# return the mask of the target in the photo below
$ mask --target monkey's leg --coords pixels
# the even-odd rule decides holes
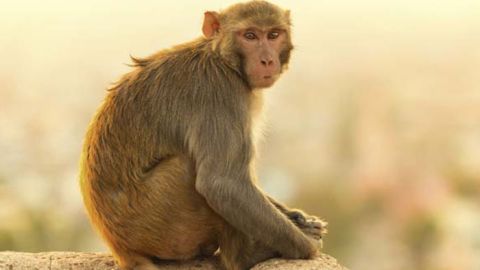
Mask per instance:
[[[181,260],[190,259],[201,256],[211,256],[218,248],[216,232],[222,221],[210,208],[206,203],[203,197],[198,194],[194,187],[195,175],[191,162],[188,158],[181,156],[173,156],[163,160],[150,171],[143,181],[144,186],[140,192],[142,196],[138,198],[141,212],[134,221],[130,219],[129,223],[139,227],[130,233],[130,239],[135,239],[134,245],[145,254],[165,260]]]
[[[262,244],[225,223],[221,229],[220,242],[220,259],[225,269],[230,270],[244,270],[249,269],[258,263],[275,257],[279,257],[281,255]]]
[[[328,233],[326,228],[328,223],[315,216],[306,214],[302,211],[297,209],[291,209],[269,196],[267,196],[270,202],[280,211],[284,214],[307,235],[319,241],[322,237],[322,235]]]
[[[186,157],[173,156],[163,160],[147,173],[142,180],[137,182],[134,190],[105,196],[110,204],[115,206],[115,211],[108,212],[108,219],[102,219],[101,226],[103,234],[122,270],[151,270],[156,269],[151,259],[156,258],[163,260],[185,260],[201,256],[212,255],[218,248],[217,232],[222,223],[222,219],[211,210],[203,198],[196,191],[194,185],[194,172],[191,167],[191,163]]]
[[[110,243],[110,248],[112,252],[114,257],[118,264],[121,270],[158,270],[158,267],[148,258],[142,255],[140,255],[132,251],[127,248],[120,247],[119,245],[114,246]]]

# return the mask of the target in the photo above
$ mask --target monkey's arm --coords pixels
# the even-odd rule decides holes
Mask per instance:
[[[253,153],[251,139],[243,129],[237,128],[243,124],[232,119],[228,119],[228,115],[220,117],[211,117],[209,121],[222,121],[218,123],[203,123],[191,132],[189,147],[195,159],[197,168],[196,189],[206,200],[210,207],[221,216],[232,226],[247,236],[263,243],[288,258],[309,258],[315,255],[318,249],[314,240],[308,237],[282,214],[255,185],[252,180],[250,164]]]
[[[292,209],[277,201],[271,197],[267,195],[270,202],[280,211],[285,215],[306,234],[311,237],[318,240],[322,238],[322,235],[327,232],[327,222],[326,222],[315,216],[309,215],[298,209]]]

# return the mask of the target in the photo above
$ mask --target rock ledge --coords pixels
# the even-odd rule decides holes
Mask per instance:
[[[111,255],[103,253],[65,252],[53,252],[31,253],[4,251],[6,252],[0,252],[0,270],[61,270],[65,269],[74,270],[119,270]],[[294,260],[272,259],[254,266],[253,270],[284,270],[297,269],[320,270],[348,270],[337,263],[335,259],[325,254],[322,254],[311,260]],[[195,260],[183,262],[166,262],[158,265],[160,270],[211,270],[218,269],[218,265],[215,259],[207,259],[203,260]]]

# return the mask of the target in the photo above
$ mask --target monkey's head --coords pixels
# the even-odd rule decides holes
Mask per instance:
[[[228,63],[240,73],[249,84],[252,89],[265,88],[273,85],[288,64],[290,56],[290,52],[293,48],[290,36],[290,12],[265,1],[253,1],[234,5],[219,13],[211,11],[205,12],[203,27],[204,36],[212,41],[213,50],[217,51]]]

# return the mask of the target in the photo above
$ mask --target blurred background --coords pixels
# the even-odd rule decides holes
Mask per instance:
[[[322,217],[329,222],[329,233],[324,241],[324,250],[352,269],[389,270],[417,269],[421,270],[480,269],[480,0],[328,1],[277,1],[273,2],[292,10],[295,49],[289,70],[273,88],[266,91],[269,99],[267,132],[261,151],[259,170],[262,187],[279,200]],[[107,0],[99,1],[21,0],[1,2],[0,10],[0,250],[33,251],[67,250],[80,251],[105,251],[105,247],[90,226],[84,211],[78,186],[78,163],[83,136],[89,121],[105,95],[105,89],[128,70],[129,55],[144,57],[160,49],[199,37],[204,10],[223,9],[235,1],[206,0],[202,1],[129,1]]]

